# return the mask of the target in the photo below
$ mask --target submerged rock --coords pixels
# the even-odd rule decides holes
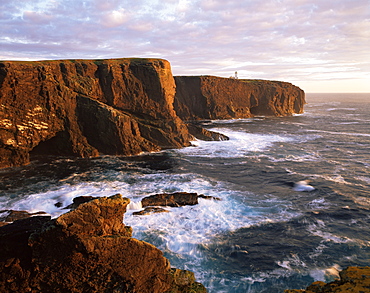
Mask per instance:
[[[186,283],[183,276],[188,274],[171,270],[169,261],[163,256],[162,252],[149,243],[132,238],[132,228],[124,225],[122,221],[129,199],[123,198],[120,194],[107,198],[103,197],[82,204],[72,211],[62,215],[58,219],[51,220],[47,217],[36,217],[20,220],[0,228],[0,292],[149,292],[157,293],[164,292],[206,292],[204,287],[192,278],[187,278]]]
[[[286,293],[337,293],[346,292],[361,293],[370,292],[370,267],[349,267],[339,273],[341,279],[329,283],[325,283],[320,281],[315,282],[305,289],[302,290],[298,289],[292,289],[283,291]]]

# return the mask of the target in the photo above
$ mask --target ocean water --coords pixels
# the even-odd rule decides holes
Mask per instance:
[[[176,150],[170,150],[128,158],[107,156],[92,159],[48,158],[36,158],[29,166],[0,170],[0,209],[26,210],[31,212],[46,211],[55,217],[67,211],[54,206],[59,201],[65,206],[71,203],[73,198],[80,195],[109,196],[119,192],[133,201],[123,221],[134,228],[134,237],[153,244],[162,250],[173,266],[195,272],[196,278],[206,286],[209,292],[282,292],[288,288],[304,288],[314,281],[333,281],[338,275],[338,271],[348,266],[370,266],[370,94],[307,94],[305,113],[291,117],[257,117],[249,119],[205,121],[203,127],[228,135],[231,140],[215,142],[195,141],[193,147]],[[131,213],[139,208],[141,198],[156,193],[178,191],[192,192],[221,198],[221,201],[200,199],[198,205],[167,209],[171,212],[144,216],[135,216]]]

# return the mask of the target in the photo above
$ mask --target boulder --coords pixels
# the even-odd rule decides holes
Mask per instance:
[[[58,218],[53,220],[48,217],[34,217],[16,221],[0,228],[0,292],[149,292],[206,292],[204,287],[195,281],[194,277],[183,277],[190,274],[171,270],[169,261],[163,257],[162,252],[150,244],[131,237],[132,229],[123,224],[122,219],[130,200],[118,194],[109,198],[103,197],[81,204],[74,210],[62,215]]]

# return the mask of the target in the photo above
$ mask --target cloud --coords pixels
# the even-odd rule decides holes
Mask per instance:
[[[2,31],[0,38],[0,59],[38,59],[140,57],[159,57],[167,59],[171,62],[175,74],[212,74],[228,77],[238,70],[240,78],[252,78],[281,79],[294,82],[326,80],[332,78],[356,78],[369,78],[370,59],[368,51],[370,44],[370,10],[368,0],[339,0],[334,2],[322,0],[268,0],[264,1],[250,0],[243,1],[203,0],[123,0],[50,1],[38,0],[2,0],[0,15],[0,23]]]

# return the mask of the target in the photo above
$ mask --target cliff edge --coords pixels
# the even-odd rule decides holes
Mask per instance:
[[[176,114],[173,108],[175,85],[169,62],[161,59],[111,59],[107,60],[69,60],[26,62],[0,62],[0,167],[16,166],[29,163],[29,154],[47,154],[85,157],[96,156],[100,153],[112,155],[133,155],[145,151],[155,151],[165,148],[177,148],[189,145],[190,136],[185,125]]]
[[[142,152],[189,146],[193,137],[214,140],[226,138],[193,125],[186,125],[184,121],[194,120],[246,118],[256,115],[284,116],[302,112],[305,101],[303,91],[291,83],[253,80],[240,80],[209,76],[187,77],[173,77],[169,61],[159,59],[150,59],[131,58],[125,59],[90,60],[58,60],[29,62],[23,61],[0,61],[0,168],[24,165],[29,163],[31,155],[54,155],[84,157],[92,157],[100,154],[113,155],[135,155]]]

